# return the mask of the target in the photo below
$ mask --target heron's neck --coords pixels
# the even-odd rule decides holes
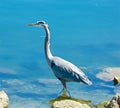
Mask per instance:
[[[53,57],[50,50],[50,32],[47,26],[44,27],[44,28],[46,32],[46,34],[44,46],[45,54],[48,64],[50,65],[50,61],[52,58]]]

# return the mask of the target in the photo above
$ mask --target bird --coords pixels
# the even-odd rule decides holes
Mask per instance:
[[[86,76],[84,72],[72,63],[57,56],[53,56],[50,49],[50,31],[48,25],[45,21],[41,20],[42,21],[38,21],[35,23],[28,24],[28,26],[30,26],[43,27],[45,31],[46,35],[45,37],[44,46],[45,56],[48,64],[51,69],[56,77],[58,78],[63,86],[63,90],[67,90],[67,88],[66,83],[69,82],[78,82],[83,83],[88,85],[92,85],[92,81],[87,77],[89,76]]]

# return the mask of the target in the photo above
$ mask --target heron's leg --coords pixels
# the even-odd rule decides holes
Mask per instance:
[[[63,85],[62,96],[67,96],[67,91],[66,82],[65,81],[61,81],[62,85]]]
[[[65,81],[61,81],[63,86],[63,90],[66,90],[67,89],[66,84],[66,82]]]
[[[62,96],[64,95],[62,94],[66,95],[66,83],[62,81],[59,79],[62,85],[63,85],[63,89],[58,93],[63,95]]]
[[[70,97],[71,97],[70,93],[67,89],[66,82],[65,81],[61,81],[63,86],[62,95],[63,96],[67,96],[67,92]]]
[[[62,94],[64,96],[64,94],[65,94],[65,96],[67,96],[67,93],[70,98],[71,96],[70,92],[66,88],[65,91],[63,90],[63,94]],[[64,93],[65,92],[65,93]]]

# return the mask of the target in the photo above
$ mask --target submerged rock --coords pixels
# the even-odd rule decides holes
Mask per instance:
[[[113,80],[115,76],[120,77],[120,67],[107,67],[109,68],[104,68],[101,73],[100,71],[96,76],[98,78],[105,81],[112,81]]]
[[[4,91],[0,91],[0,108],[9,108],[9,99],[7,95]]]
[[[66,99],[66,100],[57,101],[52,104],[51,108],[89,108],[91,107],[86,104],[83,104],[75,101],[73,100]]]

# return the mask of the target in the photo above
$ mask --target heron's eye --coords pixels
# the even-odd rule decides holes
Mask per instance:
[[[37,21],[38,24],[45,24],[45,21]]]

